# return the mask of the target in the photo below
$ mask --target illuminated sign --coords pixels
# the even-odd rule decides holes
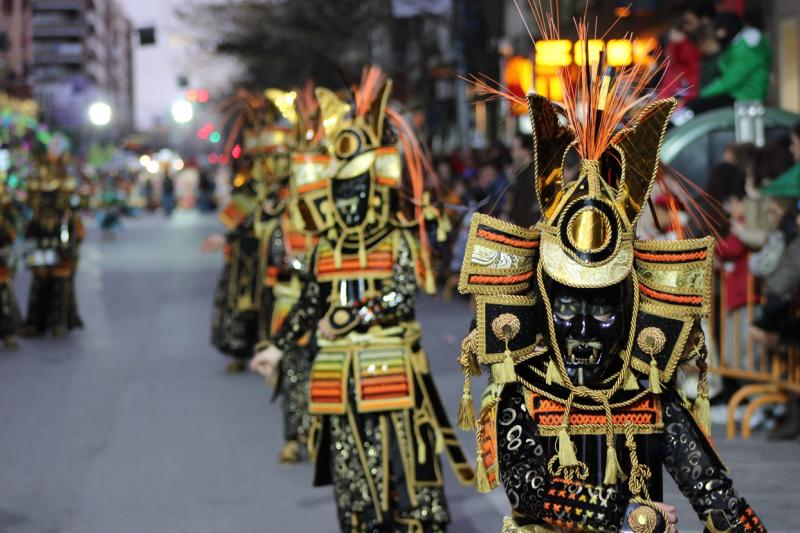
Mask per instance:
[[[584,65],[587,45],[582,41],[562,40],[540,40],[535,43],[535,61],[523,56],[514,56],[508,59],[504,72],[504,85],[510,89],[512,93],[522,96],[533,87],[536,92],[554,101],[563,101],[562,88],[557,75],[559,68]],[[606,61],[610,66],[621,67],[633,64],[648,65],[654,61],[652,54],[657,47],[657,42],[655,38],[631,39],[613,39],[606,41],[599,39],[589,39],[588,44],[589,61],[594,63],[599,61],[600,53],[604,50]],[[511,109],[514,114],[524,113],[525,109]]]

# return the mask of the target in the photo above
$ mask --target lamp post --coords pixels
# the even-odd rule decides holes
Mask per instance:
[[[189,122],[193,119],[194,112],[192,104],[188,101],[184,100],[176,100],[171,106],[171,113],[174,121],[179,124],[185,124]]]
[[[88,116],[91,123],[98,127],[102,127],[106,126],[111,122],[112,116],[112,109],[110,105],[102,101],[98,101],[91,104],[88,109]]]

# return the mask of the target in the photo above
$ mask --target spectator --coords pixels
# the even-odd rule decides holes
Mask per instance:
[[[689,104],[689,108],[696,114],[712,109],[733,105],[737,101],[765,101],[769,86],[772,51],[768,41],[758,29],[749,26],[745,27],[736,13],[723,13],[718,15],[715,24],[718,39],[725,45],[718,61],[719,75],[707,85],[701,88],[698,99]]]
[[[762,315],[749,329],[753,338],[775,349],[784,343],[800,346],[800,324],[795,316],[790,319],[789,306],[800,285],[800,238],[795,238],[786,248],[778,261],[777,265],[765,281],[766,301]],[[787,411],[782,425],[778,426],[768,437],[775,439],[792,439],[800,435],[800,399],[794,394],[787,404]],[[800,214],[795,219],[796,226],[795,231],[800,230]]]
[[[688,102],[696,98],[700,76],[700,64],[702,55],[696,43],[690,38],[683,28],[683,20],[681,19],[673,25],[668,34],[668,42],[665,48],[665,54],[668,61],[661,83],[661,87],[658,98],[666,98],[674,96],[683,102]]]
[[[704,87],[717,77],[718,73],[717,61],[721,50],[721,46],[715,34],[714,21],[716,14],[714,3],[710,0],[693,1],[684,9],[683,18],[683,31],[695,42],[701,55],[700,59],[698,77],[698,89]]]
[[[733,230],[729,231],[726,237],[720,240],[716,249],[716,257],[724,273],[723,284],[725,293],[726,329],[726,349],[723,355],[730,365],[738,366],[739,353],[734,353],[735,346],[743,347],[747,341],[746,335],[748,326],[746,305],[753,302],[748,300],[748,250]],[[714,167],[712,171],[711,183],[722,183],[724,188],[721,195],[716,197],[723,199],[723,208],[729,218],[729,223],[731,227],[744,223],[745,211],[745,176],[736,166],[723,162]],[[738,342],[734,336],[738,334]]]
[[[174,210],[176,201],[175,196],[175,185],[173,180],[167,173],[164,177],[162,184],[161,199],[161,204],[165,214],[168,218]]]
[[[478,170],[477,187],[476,193],[481,197],[490,199],[487,205],[486,212],[492,212],[496,210],[508,186],[508,181],[504,175],[500,171],[499,163],[494,161],[490,161],[482,164]]]
[[[771,275],[784,251],[787,244],[793,241],[797,234],[795,223],[796,213],[794,209],[796,201],[793,199],[770,197],[765,200],[767,226],[769,231],[765,242],[758,251],[750,255],[748,265],[751,272],[758,278],[765,279]],[[739,236],[739,229],[733,224],[731,232]]]
[[[533,141],[531,135],[518,134],[512,139],[511,150],[511,157],[512,161],[511,172],[513,180],[509,196],[509,218],[514,224],[524,227],[533,226],[538,220],[540,216],[539,209],[535,195],[535,182],[532,165]]]

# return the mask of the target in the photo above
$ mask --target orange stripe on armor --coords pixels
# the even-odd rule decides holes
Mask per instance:
[[[695,252],[668,254],[657,254],[633,250],[635,258],[651,262],[687,262],[691,261],[702,260],[707,257],[707,250],[699,250]]]
[[[491,241],[500,243],[520,248],[529,249],[537,248],[540,245],[538,240],[533,241],[524,239],[518,239],[495,233],[485,230],[478,230],[477,236]]]
[[[502,276],[476,275],[470,276],[469,281],[470,283],[479,284],[497,284],[497,285],[518,283],[530,279],[533,274],[533,270],[522,274],[510,276]]]
[[[298,192],[302,194],[302,193],[306,193],[312,191],[325,188],[327,185],[327,181],[318,181],[310,183],[298,187]]]
[[[655,290],[648,287],[640,283],[640,290],[646,295],[653,298],[664,301],[681,304],[702,305],[703,301],[703,296],[685,295],[675,295]]]
[[[399,393],[405,394],[404,393],[408,392],[408,383],[401,383],[397,384],[387,384],[372,386],[362,386],[363,397],[366,399],[371,396],[385,394],[391,394],[396,395]]]
[[[612,412],[612,421],[614,425],[622,426],[629,422],[640,425],[644,424],[651,425],[656,424],[660,419],[660,408],[654,396],[649,395],[630,405]],[[550,428],[559,427],[563,421],[564,405],[535,394],[530,394],[528,398],[528,410],[530,415],[539,426]],[[570,425],[605,425],[607,421],[605,414],[600,412],[584,411],[573,409],[570,413]]]

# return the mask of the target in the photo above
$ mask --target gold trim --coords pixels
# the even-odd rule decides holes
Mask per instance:
[[[519,283],[504,285],[498,285],[470,283],[469,278],[473,275],[515,276],[533,271],[538,246],[528,249],[513,247],[485,239],[477,235],[478,229],[482,225],[527,241],[536,241],[539,234],[538,230],[524,228],[477,212],[473,217],[469,229],[466,247],[459,278],[458,291],[464,294],[512,294],[522,292],[528,289],[532,283],[532,279],[528,279]],[[479,247],[506,255],[508,261],[513,262],[517,261],[516,265],[508,267],[484,266],[474,263],[475,250]]]
[[[486,323],[486,306],[493,304],[528,308],[536,306],[536,298],[531,296],[513,295],[486,295],[478,294],[476,298],[476,312],[478,355],[478,359],[480,363],[488,365],[502,362],[506,356],[505,350],[491,353],[486,350],[486,330],[492,326]],[[530,346],[515,350],[511,350],[510,354],[515,364],[520,362],[536,352],[536,345],[535,341]]]
[[[616,252],[604,263],[596,263],[585,265],[576,261],[566,252],[558,238],[543,231],[541,235],[541,250],[539,262],[549,277],[564,285],[577,288],[602,288],[617,284],[625,279],[633,271],[633,247],[631,241],[622,242],[622,234]]]

